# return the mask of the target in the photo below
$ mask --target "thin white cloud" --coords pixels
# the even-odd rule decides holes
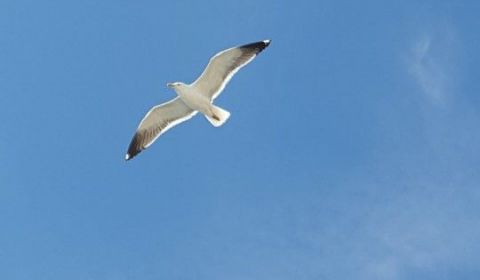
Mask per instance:
[[[436,30],[418,37],[412,44],[408,57],[408,71],[414,78],[421,91],[425,94],[429,101],[437,105],[444,105],[451,97],[450,91],[454,80],[452,68],[455,63],[454,59],[455,47],[455,37],[451,27],[444,25]]]

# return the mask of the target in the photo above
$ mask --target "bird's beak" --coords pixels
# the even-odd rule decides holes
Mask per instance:
[[[167,83],[167,87],[172,88],[173,88],[173,84],[171,83]]]

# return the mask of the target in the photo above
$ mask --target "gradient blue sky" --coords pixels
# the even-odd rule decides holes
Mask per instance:
[[[0,203],[0,279],[50,280],[197,279],[480,279],[480,69],[479,1],[168,1],[51,1],[1,0],[0,5]],[[194,81],[212,55],[225,48],[268,38],[272,39],[272,45],[234,78],[216,103],[233,113],[230,119],[222,128],[215,129],[200,115],[166,133],[148,150],[128,163],[123,156],[139,121],[151,106],[170,99],[176,95],[164,85],[173,81]]]

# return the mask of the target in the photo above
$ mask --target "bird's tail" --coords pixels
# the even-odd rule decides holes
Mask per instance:
[[[204,114],[207,119],[213,126],[218,127],[222,125],[227,121],[230,116],[229,112],[223,109],[212,104],[210,110],[210,114]]]

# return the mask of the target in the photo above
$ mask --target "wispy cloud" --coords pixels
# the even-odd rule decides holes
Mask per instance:
[[[444,105],[450,97],[450,92],[454,78],[452,77],[453,73],[451,70],[454,63],[453,59],[455,51],[455,37],[451,27],[444,25],[433,31],[427,32],[415,39],[411,46],[408,57],[408,71],[414,78],[421,90],[431,102],[437,105]]]

